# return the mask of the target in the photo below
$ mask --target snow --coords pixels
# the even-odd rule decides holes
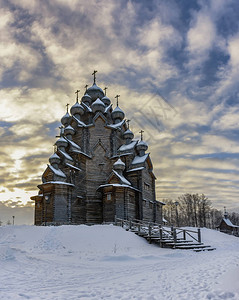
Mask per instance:
[[[111,186],[116,187],[124,187],[132,189],[136,191],[141,192],[139,190],[129,185],[125,184],[118,184],[114,183],[116,184],[104,184],[99,186],[99,188],[107,187]]]
[[[51,155],[49,159],[54,159],[52,158],[56,159],[60,159],[60,157],[55,153]]]
[[[121,228],[110,225],[99,225],[91,226],[82,225],[78,226],[41,227],[31,226],[0,226],[0,299],[33,299],[37,300],[46,299],[63,300],[68,299],[97,300],[101,299],[172,300],[217,300],[222,299],[239,300],[239,287],[238,283],[239,273],[239,238],[208,229],[202,229],[203,241],[218,249],[214,251],[196,253],[189,250],[179,250],[163,249],[148,243],[142,238]]]
[[[52,172],[56,175],[61,177],[66,178],[66,175],[59,169],[55,169],[52,165],[48,165],[48,166]]]
[[[80,146],[78,145],[74,142],[66,138],[66,139],[71,145],[73,147],[77,149],[81,150]]]
[[[93,102],[92,106],[93,105],[96,105],[94,104],[105,106],[103,102],[98,98]]]
[[[73,118],[76,122],[77,120],[78,126],[79,127],[86,127],[86,124],[74,116],[73,117]]]
[[[231,221],[227,218],[223,218],[223,220],[227,225],[232,227],[239,228],[239,226],[233,225]]]
[[[125,120],[122,120],[121,122],[114,124],[107,125],[107,127],[115,129],[120,128],[121,128],[121,127],[125,122]]]
[[[131,164],[133,165],[136,164],[140,164],[145,162],[149,154],[146,154],[142,156],[136,156],[133,160]]]
[[[72,157],[65,152],[61,150],[57,150],[67,159],[73,161]]]
[[[135,145],[136,145],[137,141],[132,141],[130,144],[126,145],[122,145],[119,149],[119,151],[123,151],[130,150],[134,149]]]
[[[131,169],[126,172],[130,172],[139,171],[145,169],[145,167],[140,167],[132,169]]]
[[[83,102],[82,101],[82,105],[86,108],[88,112],[92,112],[92,109],[87,105]]]
[[[59,181],[50,181],[43,183],[40,185],[53,184],[66,185],[71,186],[75,186],[75,185],[70,183]]]
[[[79,171],[83,171],[81,169],[68,163],[66,163],[67,167],[68,165],[69,167]]]
[[[105,108],[105,113],[109,113],[108,112],[112,106],[112,104],[111,104]]]
[[[118,106],[113,110],[113,114],[115,112],[119,112],[124,113],[122,110],[122,108],[121,110]]]
[[[123,162],[122,161],[119,157],[118,160],[112,165],[115,166],[121,166],[125,167],[125,163]]]
[[[119,173],[114,170],[113,171],[113,172],[120,180],[122,184],[131,185],[131,184],[124,176],[119,174]]]

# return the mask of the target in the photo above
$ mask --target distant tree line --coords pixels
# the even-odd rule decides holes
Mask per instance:
[[[166,199],[162,200],[166,204],[163,209],[164,211],[164,218],[168,221],[167,225],[182,226],[201,227],[205,227],[215,229],[219,224],[223,216],[223,212],[212,207],[211,201],[203,194],[185,194],[181,196],[176,200]],[[239,225],[239,214],[234,212],[228,213],[228,217],[234,225]]]

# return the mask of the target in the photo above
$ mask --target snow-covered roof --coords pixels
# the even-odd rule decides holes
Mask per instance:
[[[77,121],[79,127],[84,127],[87,125],[85,123],[78,119],[74,116],[72,116],[75,121]]]
[[[40,186],[48,184],[57,184],[62,185],[75,186],[75,185],[70,183],[59,181],[49,181],[44,183],[43,183],[38,186]]]
[[[89,111],[87,112],[92,112],[92,109],[87,105],[83,102],[82,101],[82,105]]]
[[[69,125],[64,129],[67,130],[75,131],[73,127],[70,125]]]
[[[135,157],[132,162],[131,164],[133,165],[137,164],[141,164],[145,162],[149,155],[150,154],[146,154],[142,156],[135,156]]]
[[[104,94],[102,89],[98,86],[97,87],[96,83],[93,83],[93,85],[87,89],[87,93],[89,91],[93,91],[97,90],[103,93]]]
[[[111,124],[107,126],[114,129],[120,128],[125,122],[125,120],[122,120],[122,121],[116,124]]]
[[[131,184],[124,176],[119,174],[119,173],[114,170],[113,169],[113,173],[120,179],[121,183],[128,185],[132,185]]]
[[[57,150],[67,159],[73,161],[73,160],[70,155],[65,152],[61,150]]]
[[[125,164],[120,158],[112,165],[116,166],[120,165],[121,166],[125,166]]]
[[[233,224],[232,223],[228,218],[223,218],[223,221],[229,226],[239,228],[239,226],[237,226]]]
[[[121,107],[117,106],[113,111],[113,113],[118,112],[123,113],[124,114],[123,110],[119,108]]]
[[[136,145],[137,141],[133,141],[127,145],[123,145],[117,150],[121,151],[125,151],[134,149],[135,145]]]
[[[48,166],[52,172],[56,175],[61,177],[66,178],[66,175],[59,169],[55,169],[53,166],[49,165]]]
[[[131,172],[138,171],[145,169],[145,167],[137,167],[139,168],[135,168],[127,171],[127,172]]]
[[[63,143],[61,142],[66,143],[67,143],[66,139],[62,136],[60,136],[60,137],[56,142],[55,144],[59,144],[59,142]]]
[[[68,163],[65,164],[71,168],[75,169],[79,171],[83,171],[81,169]]]
[[[66,139],[71,145],[72,146],[75,148],[80,150],[81,149],[79,145],[78,145],[74,142],[66,138]]]
[[[55,153],[51,155],[49,159],[60,159],[60,157]]]
[[[93,105],[100,105],[105,106],[103,102],[98,98],[93,102],[92,106]]]
[[[139,190],[129,185],[123,184],[119,184],[113,183],[115,184],[104,184],[99,186],[98,189],[101,188],[110,186],[117,187],[123,187],[132,189],[136,191],[141,192]]]
[[[110,109],[112,106],[112,104],[111,104],[105,108],[105,113],[107,113]]]

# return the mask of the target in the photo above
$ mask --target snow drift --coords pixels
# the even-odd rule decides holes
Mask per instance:
[[[132,233],[111,225],[99,225],[91,226],[82,225],[78,226],[41,227],[29,226],[8,226],[0,227],[0,299],[98,299],[160,299],[164,300],[225,299],[239,300],[239,238],[207,229],[202,229],[203,242],[217,248],[215,251],[197,253],[187,250],[180,250],[162,249],[157,246],[148,244],[145,240]]]

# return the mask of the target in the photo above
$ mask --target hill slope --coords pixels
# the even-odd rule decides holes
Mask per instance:
[[[149,244],[143,239],[130,232],[126,232],[121,228],[110,225],[104,225],[88,226],[83,225],[79,226],[42,227],[26,226],[10,226],[0,227],[0,299],[100,299],[170,299],[174,300],[215,299],[239,299],[239,289],[238,285],[239,271],[239,238],[227,235],[208,229],[202,229],[203,242],[216,247],[217,251],[197,253],[191,251],[164,249]]]

